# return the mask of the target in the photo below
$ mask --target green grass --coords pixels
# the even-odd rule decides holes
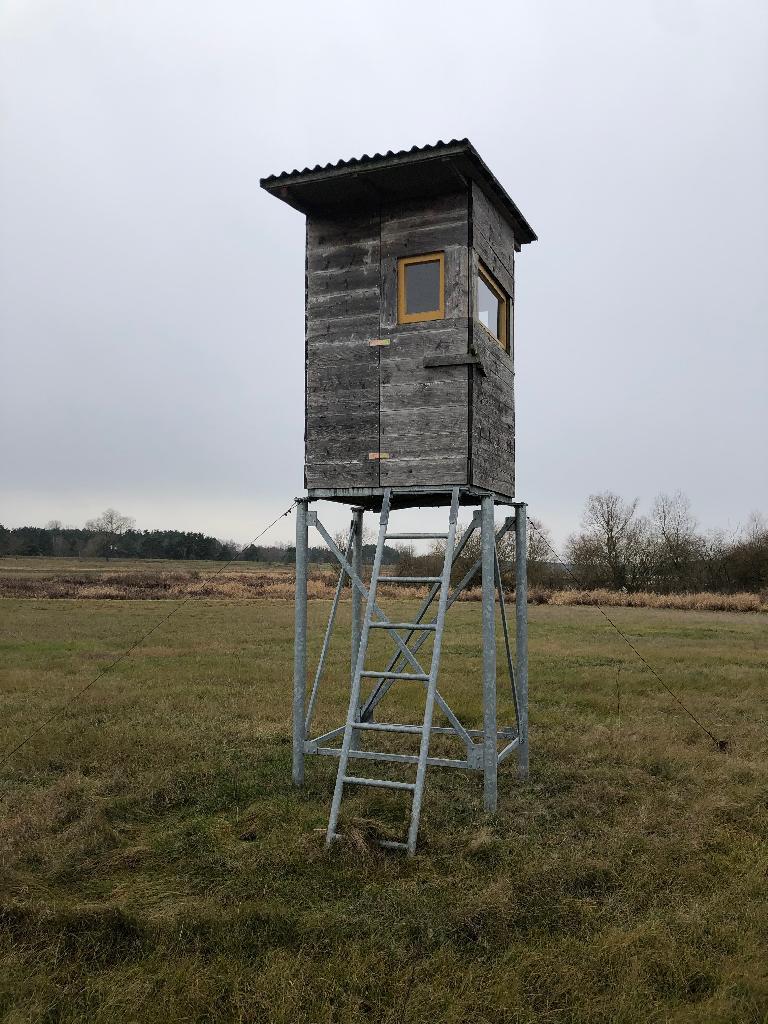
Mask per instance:
[[[732,744],[721,755],[642,667],[594,608],[531,607],[531,782],[518,784],[511,761],[501,773],[499,815],[484,820],[478,776],[435,769],[429,772],[419,855],[413,862],[372,851],[364,840],[375,820],[392,836],[403,829],[403,797],[362,793],[345,804],[345,826],[359,840],[325,855],[322,844],[336,762],[309,757],[304,789],[289,786],[292,606],[278,601],[191,603],[15,756],[0,774],[0,1019],[4,1022],[284,1022],[289,1024],[516,1022],[755,1022],[768,1020],[766,624],[760,616],[616,608],[610,613],[692,709]],[[0,603],[0,712],[4,747],[12,744],[169,610],[153,601],[8,601]],[[480,723],[479,605],[452,608],[445,643],[444,693],[470,724]],[[318,717],[318,729],[342,722],[350,652],[340,633]],[[309,609],[316,655],[328,603],[314,600]],[[403,693],[391,714],[417,715],[417,703]],[[349,604],[340,607],[341,631],[349,628]]]

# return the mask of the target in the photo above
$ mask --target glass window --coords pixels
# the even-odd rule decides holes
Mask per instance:
[[[478,270],[476,296],[476,317],[506,350],[507,343],[508,300],[506,294],[495,279],[480,265]]]
[[[403,324],[444,318],[444,253],[433,253],[428,255],[401,258],[398,262],[398,321]]]
[[[440,265],[437,259],[423,262],[406,265],[405,272],[405,309],[408,314],[429,312],[439,309],[440,303]]]

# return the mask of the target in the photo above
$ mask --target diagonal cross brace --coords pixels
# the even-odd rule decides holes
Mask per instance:
[[[500,563],[497,549],[494,553],[496,584],[498,595],[505,650],[516,721],[519,727],[519,708],[517,688],[510,645],[506,613],[504,592],[502,583]],[[515,520],[511,518],[507,521],[512,524]]]
[[[308,735],[312,721],[318,693],[319,685],[324,671],[326,660],[345,577],[345,571],[342,566],[339,576],[325,633],[321,651],[306,712],[305,725],[305,735]],[[351,556],[353,543],[354,525],[350,528],[346,552],[347,559]]]
[[[361,713],[361,719],[366,720],[391,687],[393,681],[382,680],[370,696]],[[472,745],[471,738],[439,693],[435,696],[439,705],[463,740],[468,746]],[[454,550],[452,562],[453,566],[477,527],[479,520],[475,516]],[[440,584],[435,584],[427,595],[414,619],[415,623],[420,623],[440,590]],[[386,667],[385,671],[392,671],[397,664],[400,654],[396,653]],[[428,638],[426,633],[418,638],[413,650],[418,651]],[[416,631],[412,629],[406,638],[406,644],[415,635]],[[447,608],[454,602],[449,599]]]
[[[371,695],[361,711],[361,718],[364,722],[369,718],[375,708],[379,704],[393,684],[394,680],[383,680]],[[447,610],[453,605],[463,591],[471,582],[482,566],[479,558],[472,566],[448,598]],[[471,738],[449,707],[439,700],[440,706],[462,738],[469,745],[473,744]],[[496,543],[498,543],[514,525],[514,517],[507,517],[496,534]],[[455,553],[454,561],[468,541],[477,525],[473,519]],[[430,594],[425,600],[423,605],[415,620],[418,623],[428,609],[434,595]],[[427,639],[426,633],[414,643],[413,651],[417,652]],[[391,671],[396,664],[399,656],[395,655],[386,670]]]
[[[308,517],[309,524],[317,529],[355,586],[367,602],[368,599],[368,590],[355,572],[352,566],[320,522],[315,512],[311,512]],[[389,632],[399,649],[399,654],[406,658],[416,672],[422,675],[427,674],[412,652],[393,627]],[[389,624],[389,620],[374,600],[371,607],[381,623]]]

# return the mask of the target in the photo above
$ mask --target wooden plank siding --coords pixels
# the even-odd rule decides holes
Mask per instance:
[[[477,186],[473,183],[471,202],[471,231],[473,284],[476,276],[478,260],[482,261],[510,297],[509,352],[504,351],[492,335],[474,318],[472,329],[472,345],[483,365],[484,373],[473,372],[471,407],[471,483],[511,498],[515,495],[514,344],[514,264],[515,240],[510,226]],[[474,287],[471,294],[474,302]]]
[[[369,453],[379,451],[379,380],[378,351],[368,344],[379,332],[380,284],[380,217],[376,214],[329,220],[311,217],[307,221],[306,296],[306,357],[305,486],[309,488],[332,486],[379,486],[378,463],[369,459]]]
[[[474,184],[462,191],[425,200],[394,203],[369,212],[332,219],[307,216],[306,293],[306,385],[305,484],[311,490],[398,487],[410,488],[473,485],[509,497],[514,496],[513,352],[506,353],[474,317],[474,289],[478,259],[513,297],[515,240],[508,224]],[[397,258],[433,252],[445,253],[445,319],[408,324],[397,323]],[[439,356],[455,360],[454,365],[423,365]],[[480,358],[482,368],[461,361],[474,353]],[[370,341],[384,338],[390,343],[372,348]],[[372,452],[387,453],[387,459],[368,459]]]
[[[381,486],[435,486],[468,483],[469,449],[469,366],[424,367],[424,359],[438,355],[467,356],[469,349],[469,330],[467,293],[469,228],[467,191],[434,199],[398,205],[382,209],[381,228],[382,287],[381,296],[381,330],[391,341],[380,355],[380,447],[391,456],[379,466]],[[445,255],[445,319],[409,324],[397,324],[397,258],[440,251]]]

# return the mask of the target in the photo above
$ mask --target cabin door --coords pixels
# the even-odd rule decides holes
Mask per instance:
[[[431,487],[466,483],[468,470],[468,423],[469,369],[467,365],[425,365],[439,360],[439,355],[461,345],[466,352],[466,333],[456,338],[455,328],[394,331],[389,345],[379,347],[379,436],[380,442],[379,477],[381,486],[404,487]]]

